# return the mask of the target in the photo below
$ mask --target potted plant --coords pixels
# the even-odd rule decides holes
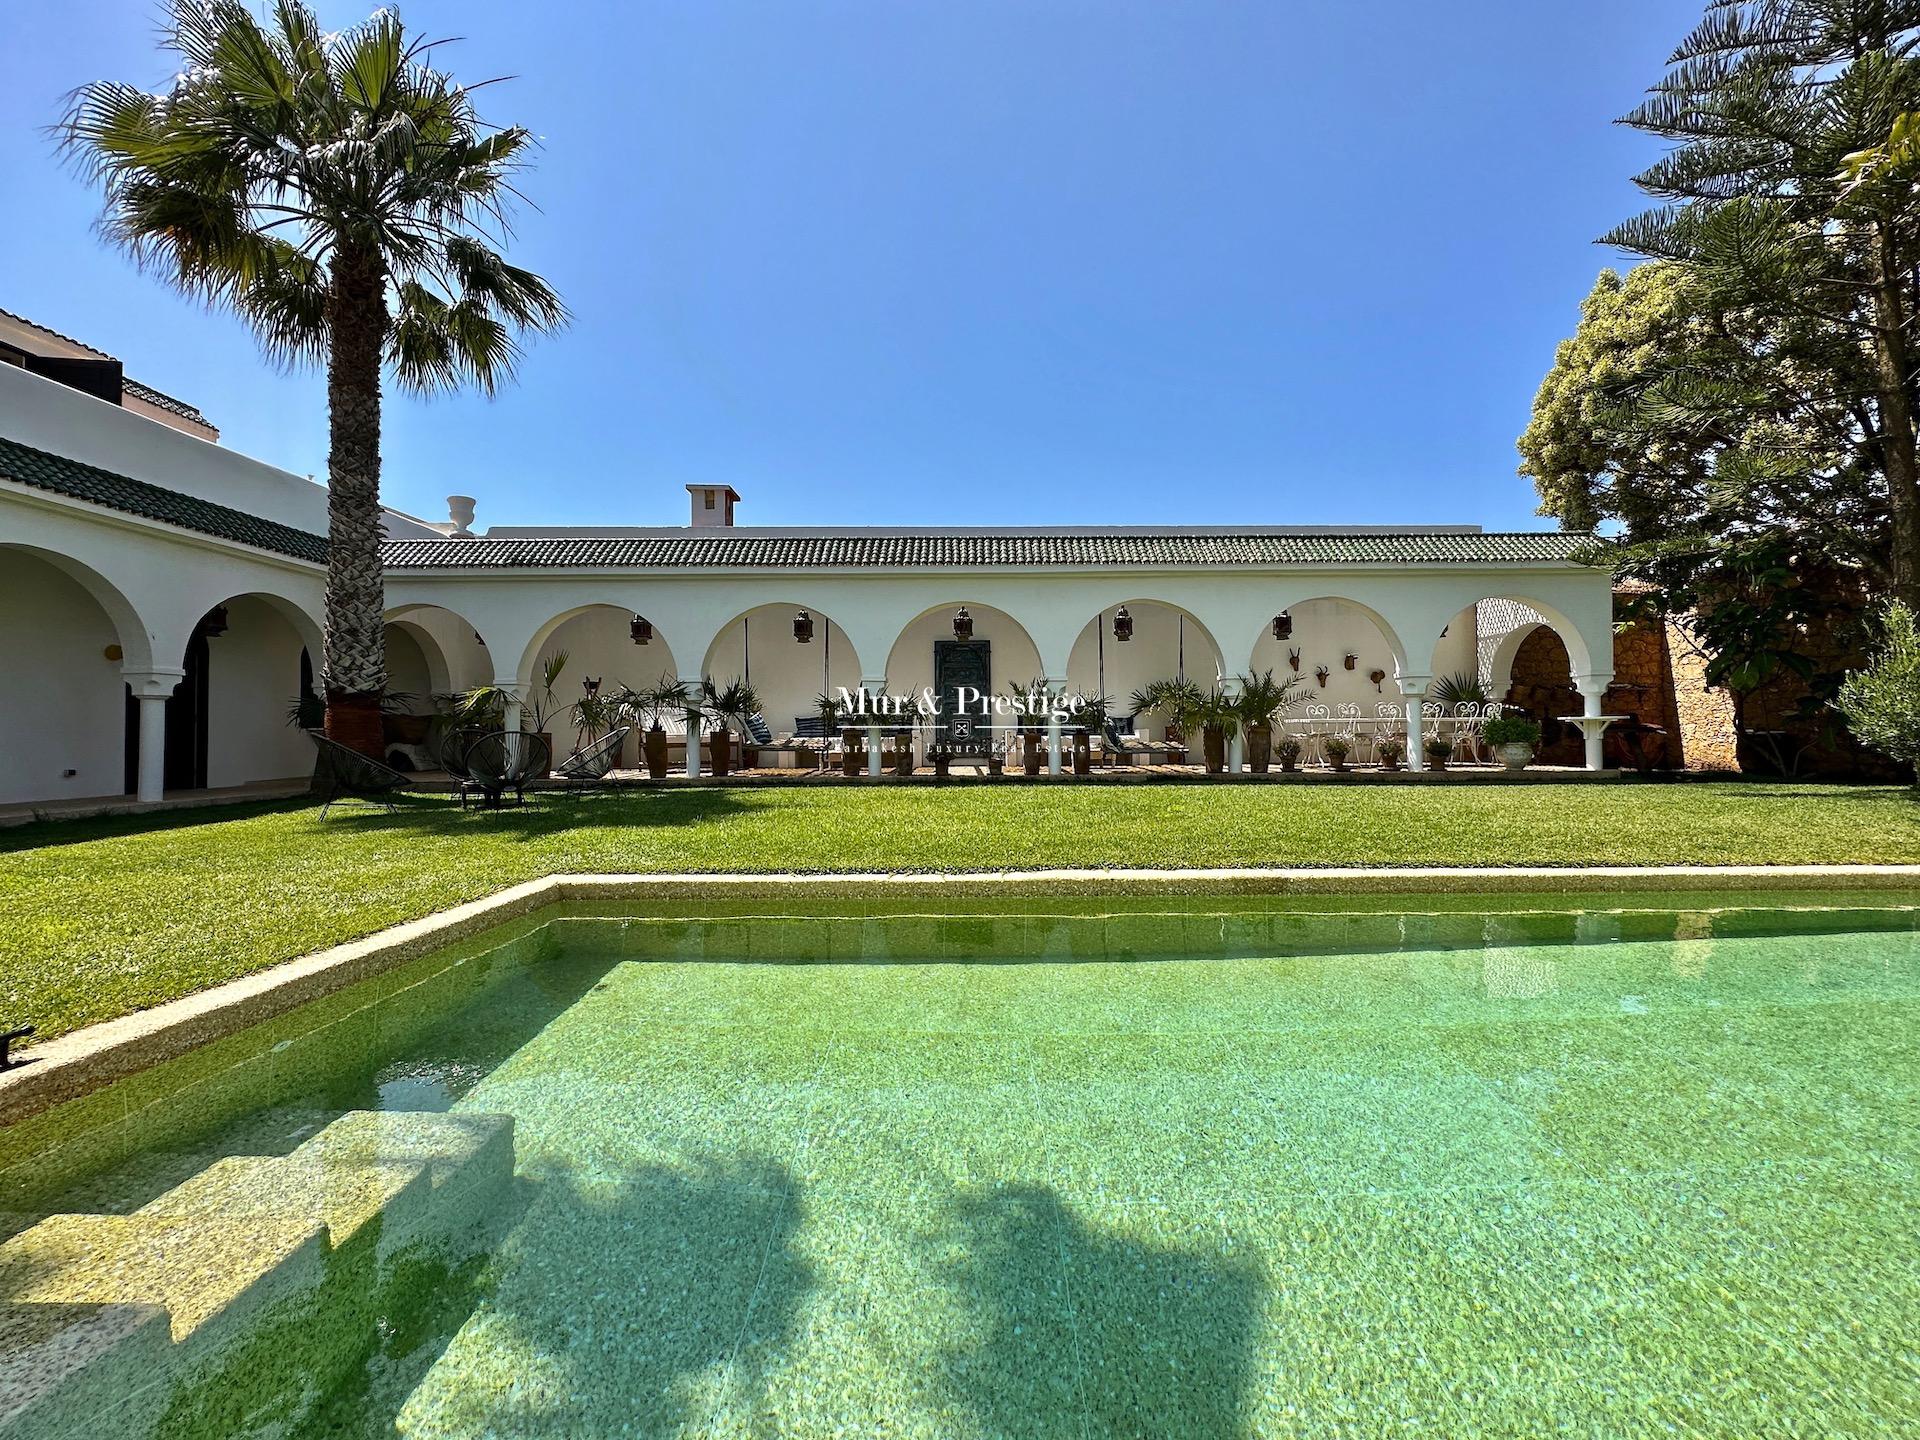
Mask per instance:
[[[1423,751],[1429,763],[1430,768],[1437,771],[1444,771],[1453,749],[1453,741],[1439,736],[1430,736],[1424,742]]]
[[[1291,735],[1284,735],[1273,745],[1273,754],[1279,760],[1282,773],[1296,773],[1302,750],[1301,740]]]
[[[1183,703],[1181,713],[1183,724],[1197,724],[1201,730],[1203,757],[1206,773],[1219,774],[1225,770],[1227,745],[1239,733],[1240,717],[1238,702],[1217,685],[1205,691],[1197,691]]]
[[[1042,707],[1058,702],[1058,691],[1047,684],[1043,677],[1035,677],[1022,686],[1013,686],[1008,695],[1015,703],[1015,729],[1021,737],[1024,774],[1038,776],[1043,770],[1043,740],[1048,728],[1046,712]]]
[[[1483,741],[1497,753],[1506,770],[1522,770],[1533,760],[1541,737],[1540,726],[1524,716],[1498,716],[1485,721],[1482,731]]]
[[[1324,739],[1324,752],[1332,770],[1338,773],[1346,773],[1348,769],[1348,761],[1351,750],[1350,743],[1343,737],[1331,734]]]
[[[708,750],[711,773],[716,776],[726,776],[732,767],[732,735],[736,726],[744,736],[747,718],[759,712],[759,701],[751,687],[737,677],[720,689],[709,676],[703,681],[702,714],[712,722],[708,735]]]
[[[1405,752],[1404,742],[1398,736],[1387,736],[1379,739],[1376,744],[1376,754],[1383,770],[1393,772],[1400,770]]]
[[[1202,697],[1198,685],[1186,678],[1154,680],[1132,694],[1130,701],[1132,713],[1157,715],[1165,721],[1164,737],[1169,746],[1185,744],[1185,718],[1194,703]]]
[[[1246,738],[1246,756],[1249,769],[1254,773],[1268,773],[1272,752],[1272,723],[1278,712],[1296,699],[1299,693],[1291,686],[1275,680],[1273,671],[1268,670],[1258,674],[1239,676],[1238,712]]]
[[[583,681],[583,695],[571,706],[571,714],[575,727],[575,746],[581,749],[591,746],[618,726],[621,716],[621,697],[602,692],[597,681]]]
[[[1073,712],[1072,769],[1075,776],[1088,776],[1091,772],[1091,738],[1097,732],[1103,732],[1110,716],[1110,702],[1104,694],[1092,697],[1082,697],[1078,706]]]
[[[914,740],[922,719],[911,696],[888,696],[888,710],[901,718],[888,730],[894,747],[889,756],[892,773],[898,778],[911,778],[915,771]]]
[[[650,777],[657,780],[667,777],[669,764],[669,736],[662,723],[663,716],[686,712],[688,698],[685,689],[678,680],[663,673],[655,684],[641,690],[623,689],[620,699],[621,707],[632,716],[635,724],[645,726],[641,747],[643,759]]]

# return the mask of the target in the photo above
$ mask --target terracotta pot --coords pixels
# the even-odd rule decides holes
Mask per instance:
[[[717,777],[729,775],[731,768],[732,735],[725,727],[718,727],[707,736],[708,759],[711,774]]]
[[[944,780],[950,778],[951,755],[944,751],[936,751],[931,756],[935,779]]]
[[[1083,731],[1078,733],[1074,738],[1072,749],[1072,761],[1073,773],[1077,776],[1085,776],[1091,774],[1091,737]]]
[[[1272,730],[1270,724],[1247,726],[1246,735],[1247,765],[1252,773],[1268,773],[1271,760]]]
[[[1289,759],[1283,757],[1280,762],[1281,773],[1291,774],[1298,772],[1298,758]]]
[[[1004,774],[1004,763],[1003,758],[997,755],[989,755],[988,760],[989,776],[997,777]]]
[[[760,751],[758,746],[748,744],[743,740],[740,746],[740,768],[744,770],[758,769],[760,764]]]
[[[911,744],[907,744],[896,749],[892,756],[893,772],[897,777],[906,778],[912,776],[915,769]]]
[[[1043,737],[1036,731],[1028,730],[1023,733],[1023,766],[1025,774],[1029,776],[1038,776],[1044,768]]]
[[[1206,771],[1211,774],[1219,774],[1225,770],[1226,739],[1224,727],[1209,725],[1203,727],[1202,744]]]
[[[864,773],[867,765],[864,729],[848,727],[841,732],[843,751],[842,767],[843,775],[851,777]]]
[[[646,732],[642,746],[644,761],[650,777],[654,779],[663,779],[668,774],[669,760],[669,738],[664,729],[656,724]]]

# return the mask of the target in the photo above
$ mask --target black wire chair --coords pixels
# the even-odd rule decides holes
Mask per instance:
[[[461,783],[476,787],[489,808],[499,808],[508,790],[512,792],[517,803],[524,805],[527,782],[546,776],[551,767],[551,740],[545,735],[522,730],[483,733],[468,748],[462,761],[469,778]]]
[[[309,732],[320,753],[315,778],[316,786],[325,796],[321,814],[323,820],[335,802],[344,798],[357,798],[383,805],[390,813],[396,809],[392,796],[406,786],[409,778],[403,773],[320,734]]]
[[[440,734],[436,748],[436,755],[441,767],[451,779],[460,805],[464,809],[469,798],[481,796],[484,792],[467,767],[466,756],[476,741],[488,731],[483,726],[450,726]]]
[[[623,744],[632,727],[618,727],[600,739],[578,750],[554,767],[555,774],[569,783],[569,789],[578,791],[604,784],[617,762]]]

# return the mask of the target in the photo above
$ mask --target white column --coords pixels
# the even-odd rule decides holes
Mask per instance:
[[[701,773],[701,717],[697,711],[690,709],[686,712],[686,735],[685,774],[691,778],[698,778]],[[689,678],[681,677],[682,688],[689,696],[697,696],[701,694],[702,681],[700,677]]]
[[[1591,673],[1572,677],[1582,697],[1584,716],[1594,720],[1603,714],[1603,703],[1606,690],[1613,680],[1612,674]],[[1585,760],[1587,769],[1596,771],[1604,768],[1604,727],[1598,724],[1590,724],[1585,727]]]
[[[166,702],[184,675],[184,669],[123,671],[123,677],[137,700],[138,714],[138,759],[136,799],[145,803],[162,800],[165,772]]]
[[[1424,770],[1428,768],[1424,750],[1424,730],[1421,706],[1426,688],[1433,678],[1429,675],[1409,675],[1396,677],[1400,692],[1403,697],[1407,739],[1406,765],[1409,770]]]
[[[521,729],[522,707],[521,692],[524,687],[517,677],[495,678],[494,685],[507,696],[503,714],[503,729],[510,733]]]
[[[882,754],[882,733],[877,709],[880,698],[885,694],[885,679],[863,678],[861,682],[870,709],[866,733],[869,750],[868,763],[868,773],[870,777],[878,777],[883,773]]]
[[[1062,774],[1062,723],[1058,706],[1049,710],[1048,723],[1048,759],[1047,770],[1049,775],[1056,776]],[[1049,676],[1047,683],[1050,692],[1063,694],[1066,688],[1066,680]]]
[[[1245,754],[1245,741],[1243,729],[1237,727],[1227,746],[1227,771],[1231,774],[1243,773]],[[1232,698],[1239,698],[1240,684],[1238,677],[1222,677],[1220,683],[1223,693]]]

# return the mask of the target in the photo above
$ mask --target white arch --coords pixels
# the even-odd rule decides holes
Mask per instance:
[[[1177,633],[1184,633],[1184,654],[1177,650],[1153,679],[1172,678],[1177,671],[1205,687],[1236,673],[1228,663],[1222,646],[1207,624],[1186,607],[1150,593],[1126,596],[1102,607],[1098,613],[1079,628],[1068,654],[1067,677],[1076,669],[1096,668],[1095,656],[1103,650],[1110,668],[1138,652],[1121,651],[1120,646],[1143,646],[1147,641],[1139,634],[1143,621],[1152,625],[1156,611],[1169,613],[1179,621]],[[1122,643],[1111,633],[1116,611],[1124,605],[1134,620],[1135,638]],[[1119,690],[1109,685],[1109,693],[1121,698]]]
[[[1611,591],[1607,592],[1608,626],[1603,635],[1596,635],[1591,642],[1580,625],[1562,610],[1530,593],[1503,590],[1474,595],[1469,603],[1474,606],[1485,600],[1506,600],[1529,607],[1561,639],[1567,650],[1571,673],[1578,684],[1580,677],[1598,676],[1610,680],[1612,673],[1611,634]],[[1596,665],[1593,647],[1604,640],[1608,647],[1604,653],[1604,664]],[[1436,634],[1429,650],[1428,669],[1432,668],[1432,655],[1437,649],[1440,637]],[[1511,657],[1510,651],[1506,657],[1510,667]]]
[[[1271,628],[1274,618],[1283,613],[1289,614],[1305,606],[1323,603],[1345,606],[1369,621],[1387,647],[1393,675],[1398,676],[1414,673],[1431,673],[1431,659],[1423,671],[1411,671],[1407,648],[1393,623],[1379,609],[1336,590],[1310,594],[1291,599],[1265,619],[1251,637],[1248,646],[1248,666],[1252,669],[1274,668],[1279,674],[1283,666],[1263,666],[1258,661],[1263,646],[1278,646],[1283,654],[1295,641],[1274,641]],[[1307,656],[1303,656],[1303,674],[1310,672]],[[1338,661],[1342,656],[1333,656],[1328,658]]]
[[[1014,614],[984,600],[958,598],[923,607],[898,628],[888,649],[883,674],[891,687],[901,674],[918,675],[918,656],[911,665],[902,647],[929,616],[940,615],[950,618],[964,605],[974,622],[975,638],[992,639],[982,631],[989,624],[998,629],[1002,621],[1016,633],[1018,642],[1031,651],[1034,657],[1031,666],[1013,663],[1011,669],[1002,670],[999,660],[994,661],[994,684],[998,689],[1034,678],[1033,670],[1044,669],[1046,657],[1027,626]],[[1025,651],[1019,653],[1018,660],[1025,661]],[[949,629],[944,638],[953,638]],[[1024,675],[1012,672],[1026,669]]]
[[[413,602],[390,607],[382,614],[387,627],[404,629],[420,647],[426,660],[434,695],[455,693],[493,682],[496,673],[490,645],[479,628],[457,609],[431,602]]]
[[[94,568],[68,555],[41,547],[17,542],[0,542],[0,549],[16,550],[40,560],[69,577],[82,587],[104,611],[113,627],[122,651],[122,668],[128,671],[148,671],[154,666],[153,636],[149,623],[120,588]],[[177,664],[177,660],[168,660],[169,665]]]
[[[1503,700],[1511,686],[1512,666],[1520,648],[1527,638],[1539,629],[1547,628],[1542,621],[1525,621],[1509,631],[1499,640],[1489,661],[1487,695],[1491,700]]]

